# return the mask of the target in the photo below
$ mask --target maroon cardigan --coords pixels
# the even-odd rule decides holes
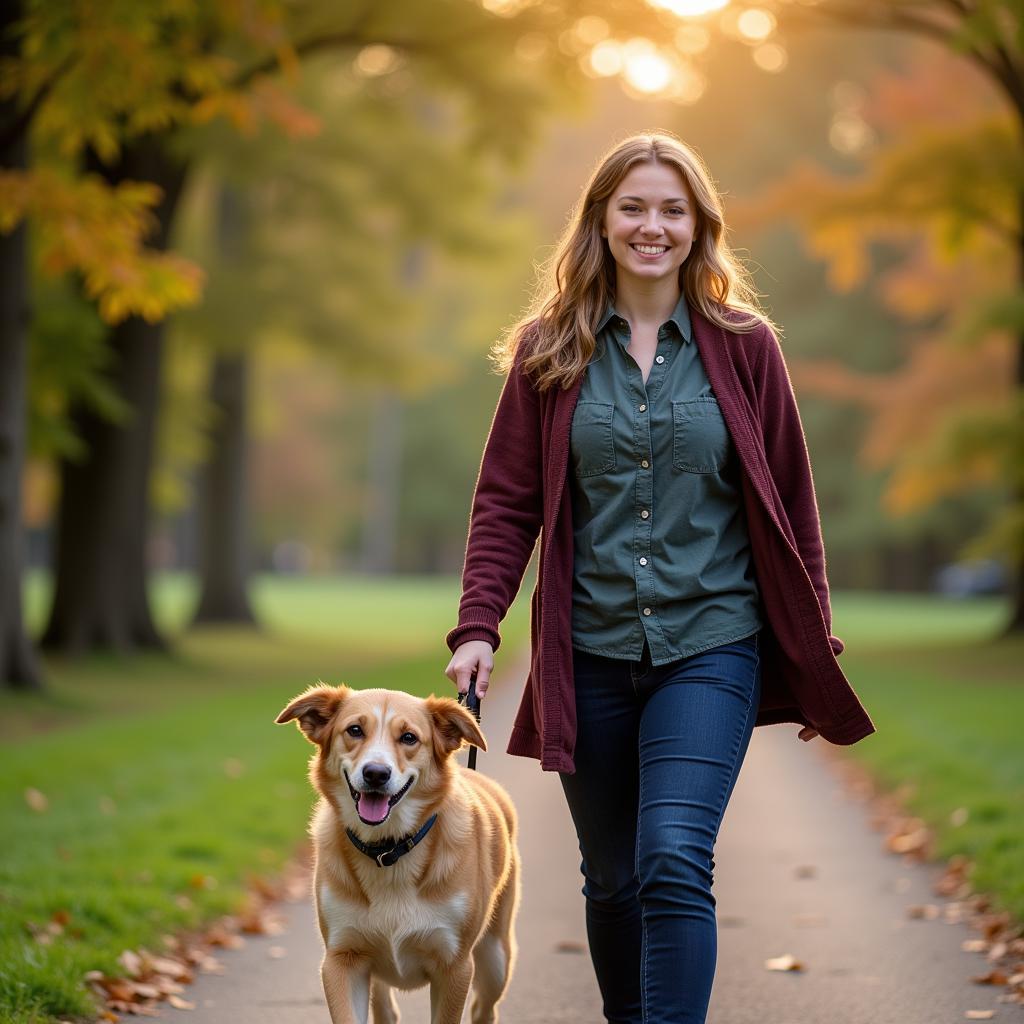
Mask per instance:
[[[741,462],[743,499],[766,623],[761,635],[762,695],[755,725],[794,722],[810,726],[832,744],[853,744],[876,730],[835,659],[844,644],[831,634],[831,611],[818,513],[804,433],[782,352],[772,331],[764,325],[747,334],[727,332],[692,309],[694,339]],[[573,524],[567,473],[571,423],[583,376],[566,390],[555,386],[540,394],[521,370],[522,347],[502,390],[485,447],[472,506],[458,623],[445,637],[451,651],[471,640],[487,640],[496,651],[500,643],[499,625],[518,592],[539,533],[540,567],[531,603],[531,665],[508,747],[508,753],[540,758],[542,769],[572,773],[576,730],[571,619]]]

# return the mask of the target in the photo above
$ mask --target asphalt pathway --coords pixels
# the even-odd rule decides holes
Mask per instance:
[[[940,903],[931,890],[939,868],[912,864],[883,851],[879,834],[869,827],[866,807],[849,797],[816,738],[809,745],[797,740],[797,725],[756,728],[717,843],[715,890],[719,923],[718,965],[708,1024],[952,1024],[966,1020],[967,1010],[995,1010],[994,1021],[1024,1021],[1024,1008],[996,1001],[1001,989],[973,984],[969,976],[987,971],[983,956],[961,951],[961,941],[978,935],[961,922],[909,918],[908,905]],[[536,762],[502,753],[527,667],[523,657],[503,664],[499,655],[498,671],[483,708],[483,725],[493,751],[479,756],[479,768],[505,784],[520,811],[523,897],[518,921],[519,961],[500,1013],[504,1024],[600,1024],[604,1018],[586,947],[578,848],[556,775],[541,772]],[[320,940],[310,902],[287,905],[287,932],[248,940],[244,949],[217,955],[226,966],[225,974],[201,976],[186,996],[197,1008],[186,1016],[190,1024],[330,1024],[319,981]],[[426,989],[399,995],[403,1024],[430,1024]],[[766,959],[792,954],[805,968],[797,973],[766,970]],[[296,751],[296,776],[302,776],[304,753]]]

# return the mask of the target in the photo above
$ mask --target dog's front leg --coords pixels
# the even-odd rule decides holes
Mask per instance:
[[[473,976],[473,961],[468,959],[450,965],[431,977],[431,1024],[460,1024]]]
[[[330,1014],[333,1024],[368,1024],[370,985],[369,962],[364,956],[347,952],[328,950],[321,965],[321,977]]]

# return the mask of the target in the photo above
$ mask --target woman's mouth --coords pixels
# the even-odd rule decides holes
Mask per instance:
[[[653,260],[658,258],[668,251],[669,246],[665,245],[633,243],[630,243],[630,247],[644,259]]]

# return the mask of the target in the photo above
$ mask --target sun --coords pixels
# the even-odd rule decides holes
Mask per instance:
[[[720,10],[728,5],[729,0],[648,0],[651,6],[668,10],[682,17],[697,17]]]

